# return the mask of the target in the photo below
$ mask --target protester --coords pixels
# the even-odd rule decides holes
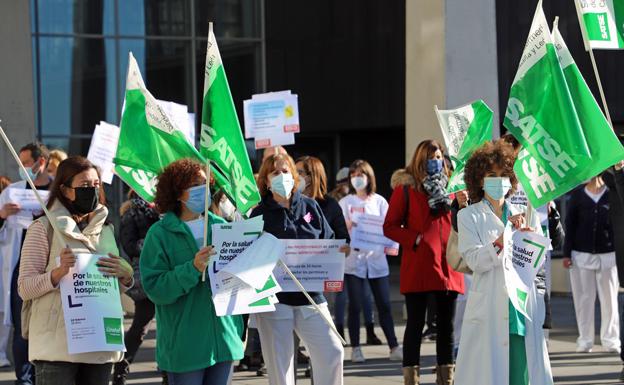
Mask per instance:
[[[503,234],[506,222],[511,222],[516,229],[527,231],[538,229],[539,223],[537,215],[532,215],[533,219],[528,228],[524,218],[523,207],[506,203],[505,198],[513,194],[518,182],[513,171],[515,159],[513,148],[503,140],[495,143],[488,142],[474,152],[466,164],[464,177],[472,204],[458,212],[458,250],[473,273],[473,279],[466,306],[458,355],[455,380],[455,385],[498,384],[551,385],[553,381],[543,329],[544,312],[543,291],[539,291],[533,283],[526,302],[526,310],[530,318],[526,318],[513,307],[506,292],[502,262]]]
[[[149,329],[150,324],[155,315],[155,304],[147,298],[142,286],[139,271],[139,259],[147,232],[151,226],[159,220],[159,215],[152,204],[147,202],[137,195],[133,189],[128,192],[128,199],[120,209],[121,218],[119,236],[123,250],[133,266],[134,272],[135,284],[127,293],[134,301],[135,309],[132,323],[124,338],[126,349],[123,360],[114,365],[113,376],[113,385],[126,385],[126,378],[129,372],[129,368],[143,340]]]
[[[213,246],[201,247],[203,240],[204,219],[201,215],[206,208],[206,175],[200,164],[188,159],[182,159],[168,165],[159,177],[156,189],[155,203],[158,211],[165,216],[149,229],[140,256],[140,269],[143,287],[150,300],[155,304],[158,329],[157,336],[156,361],[160,369],[166,371],[170,385],[188,385],[227,384],[231,375],[233,361],[243,358],[243,348],[241,337],[243,326],[241,316],[216,317],[209,281],[202,282],[202,274],[205,270],[210,256],[215,254]],[[210,244],[212,224],[226,221],[208,211],[208,244]]]
[[[243,219],[237,211],[234,205],[223,191],[219,190],[218,192],[214,193],[211,200],[210,211],[229,222]]]
[[[49,151],[49,160],[47,168],[48,173],[53,179],[56,175],[56,171],[60,163],[68,157],[67,153],[59,149]]]
[[[427,307],[427,299],[429,295],[435,295],[437,327],[436,346],[437,366],[436,373],[438,384],[452,384],[454,368],[453,361],[453,320],[455,303],[458,293],[464,293],[464,284],[462,275],[452,270],[448,265],[445,258],[447,242],[451,227],[450,199],[447,194],[448,170],[444,163],[442,146],[435,140],[425,140],[418,145],[408,166],[404,169],[396,171],[393,175],[391,183],[393,190],[384,226],[385,235],[401,244],[403,252],[400,273],[400,284],[401,292],[405,297],[407,312],[407,322],[404,338],[404,347],[403,370],[405,384],[419,384],[421,339]]]
[[[264,164],[264,162],[267,158],[276,154],[287,155],[288,155],[288,153],[284,147],[280,145],[272,147],[268,147],[263,150],[263,153],[262,164]]]
[[[100,203],[101,181],[96,167],[84,157],[71,157],[61,163],[51,188],[47,206],[51,217],[43,217],[33,222],[26,234],[21,255],[18,284],[19,294],[24,301],[31,301],[30,316],[28,327],[29,358],[35,364],[37,385],[60,384],[71,384],[108,385],[113,363],[120,360],[122,351],[68,354],[65,320],[59,286],[60,281],[76,263],[76,254],[83,253],[109,255],[98,259],[99,271],[105,275],[117,277],[121,286],[128,289],[133,283],[131,267],[119,257],[112,225],[107,221],[108,209]],[[60,234],[53,234],[52,221],[57,224]],[[60,255],[60,264],[56,260]],[[64,242],[58,240],[59,235]]]
[[[0,193],[12,183],[10,179],[8,177],[4,176],[0,176]]]
[[[570,269],[570,279],[579,334],[576,351],[586,353],[591,352],[594,344],[594,315],[596,291],[600,302],[601,316],[600,338],[602,346],[606,351],[619,353],[621,348],[619,336],[618,292],[619,284],[616,265],[613,236],[613,230],[609,214],[609,191],[601,176],[595,176],[585,186],[574,191],[568,203],[565,223],[567,236],[564,243],[563,266]]]
[[[0,254],[2,258],[2,293],[4,320],[4,325],[13,326],[12,350],[17,384],[24,385],[34,384],[35,368],[29,360],[28,343],[22,336],[22,323],[21,318],[22,300],[18,294],[17,285],[20,261],[20,254],[23,240],[27,229],[10,225],[7,218],[19,212],[19,202],[10,202],[9,197],[9,188],[30,190],[30,186],[26,181],[26,177],[18,167],[21,180],[12,184],[0,194]],[[48,150],[43,144],[35,142],[26,145],[19,150],[19,158],[38,190],[49,190],[51,181],[46,168],[49,156]]]
[[[337,239],[345,239],[349,242],[349,235],[341,208],[336,199],[327,193],[327,179],[323,165],[319,158],[308,156],[300,157],[296,162],[297,172],[299,176],[298,190],[305,195],[316,200],[321,208]],[[366,324],[367,344],[372,345],[381,345],[382,343],[374,332],[374,328],[372,304],[372,295],[368,284],[364,286],[365,291],[363,301],[363,311]],[[337,329],[344,339],[344,309],[346,302],[346,289],[344,286],[342,291],[337,293],[336,297],[334,313],[334,318]]]
[[[389,360],[398,361],[403,359],[402,349],[399,345],[395,334],[390,301],[389,269],[386,255],[382,252],[352,249],[347,258],[345,265],[345,278],[349,303],[349,315],[348,319],[350,342],[352,347],[351,362],[364,362],[365,358],[359,343],[360,325],[360,314],[365,283],[369,284],[375,300],[379,316],[379,321],[390,349]],[[349,232],[357,225],[357,215],[366,214],[385,217],[388,209],[388,202],[380,195],[376,194],[376,183],[374,171],[368,162],[361,160],[355,160],[349,168],[350,182],[350,194],[339,201]]]
[[[336,177],[335,186],[333,190],[327,194],[337,201],[339,201],[343,198],[349,194],[349,167],[343,167],[337,172]]]
[[[325,385],[338,385],[343,383],[343,348],[339,339],[310,304],[304,293],[277,293],[278,302],[274,312],[255,314],[256,321],[260,335],[263,355],[266,364],[271,385],[293,385],[295,381],[295,373],[293,365],[294,353],[293,330],[300,337],[310,355],[312,367],[319,369],[314,372],[314,382]],[[290,156],[281,153],[267,156],[260,169],[258,179],[258,186],[262,199],[260,203],[251,213],[251,217],[262,216],[264,221],[264,230],[280,239],[332,239],[334,234],[321,209],[316,201],[301,194],[297,189],[298,179],[294,162]],[[308,293],[320,307],[327,318],[331,318],[324,295],[318,292]],[[346,245],[340,251],[347,252]]]

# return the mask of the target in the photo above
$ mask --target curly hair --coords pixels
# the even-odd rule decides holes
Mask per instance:
[[[509,177],[512,187],[507,196],[512,195],[516,189],[518,181],[513,169],[515,159],[515,155],[513,146],[504,140],[499,139],[495,142],[487,142],[473,153],[467,162],[465,168],[464,180],[468,190],[471,201],[476,202],[480,201],[484,198],[483,182],[488,173],[496,167],[502,169],[502,176]]]
[[[186,189],[191,187],[200,176],[204,168],[201,164],[191,159],[181,159],[168,165],[159,176],[156,188],[156,193],[154,202],[159,213],[174,212],[178,217],[181,213],[181,207],[179,199]]]

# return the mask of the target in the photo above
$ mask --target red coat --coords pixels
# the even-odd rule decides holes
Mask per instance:
[[[415,190],[413,178],[402,170],[398,170],[393,176],[393,190],[384,224],[384,232],[385,236],[401,244],[402,250],[400,273],[400,290],[402,294],[406,293],[450,290],[464,294],[464,283],[463,274],[456,272],[446,262],[446,246],[451,228],[451,215],[450,211],[439,216],[432,216],[427,202],[427,195]],[[409,212],[407,216],[407,226],[403,229],[401,225],[405,216],[405,200],[403,184],[409,185]],[[419,245],[415,247],[415,242],[419,234],[422,235]]]

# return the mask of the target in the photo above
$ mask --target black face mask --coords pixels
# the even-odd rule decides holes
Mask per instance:
[[[74,187],[75,195],[75,200],[71,204],[70,211],[74,214],[78,214],[82,215],[87,214],[95,210],[99,202],[99,191],[98,187]]]

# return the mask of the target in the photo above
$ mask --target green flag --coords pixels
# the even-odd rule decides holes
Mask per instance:
[[[587,50],[592,49],[624,49],[624,0],[575,0],[575,4],[585,44]]]
[[[438,110],[436,105],[435,109],[449,155],[453,163],[454,171],[450,178],[447,190],[450,193],[465,190],[466,186],[464,180],[464,170],[465,164],[474,151],[485,142],[492,139],[493,112],[482,99],[451,110]]]
[[[591,153],[585,139],[578,116],[552,41],[549,28],[545,18],[540,0],[531,27],[518,70],[512,85],[503,125],[518,139],[526,151],[517,160],[514,169],[533,207],[538,207],[572,189],[583,181],[583,176],[592,165]]]
[[[192,158],[206,165],[206,161],[187,139],[183,132],[178,129],[146,88],[136,61],[130,52],[129,59],[124,107],[120,127],[120,136],[114,161],[116,174],[142,197],[149,201],[153,201],[157,176],[171,162],[184,158]],[[215,180],[219,186],[226,185],[226,181],[221,174],[215,173]]]
[[[624,158],[624,149],[608,122],[583,77],[564,41],[556,25],[555,24],[552,34],[553,42],[557,50],[559,61],[572,97],[591,156],[591,165],[579,176],[585,180],[596,175]]]
[[[200,153],[216,164],[224,174],[231,178],[236,187],[235,189],[225,188],[234,199],[237,209],[242,213],[246,212],[260,201],[260,197],[254,177],[240,126],[214,33],[210,22],[207,47],[200,143]]]

